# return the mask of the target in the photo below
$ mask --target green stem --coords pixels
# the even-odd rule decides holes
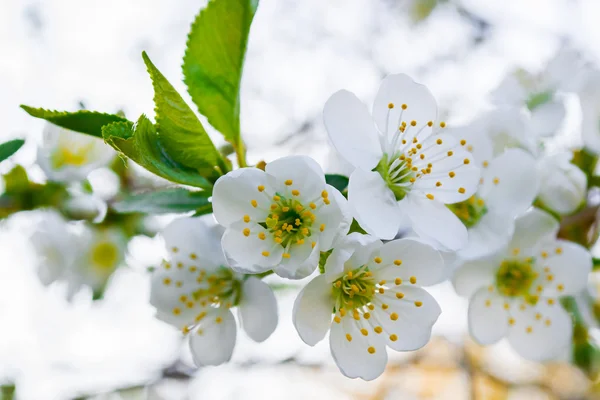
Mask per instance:
[[[261,279],[267,276],[274,274],[274,272],[273,270],[269,270],[262,273],[250,275],[246,275],[246,278],[252,276],[254,276],[260,279]]]
[[[238,164],[239,168],[242,168],[247,167],[246,157],[246,150],[244,144],[242,140],[240,140],[235,146],[235,150]]]

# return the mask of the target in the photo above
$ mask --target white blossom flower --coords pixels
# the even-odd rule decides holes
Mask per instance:
[[[387,362],[386,346],[398,351],[409,351],[419,349],[429,341],[432,327],[442,311],[435,299],[420,286],[434,284],[443,279],[444,263],[439,253],[430,246],[414,239],[400,239],[384,243],[371,236],[352,233],[342,242],[336,245],[326,262],[324,274],[317,277],[307,284],[296,299],[293,310],[293,322],[302,340],[312,346],[321,341],[330,329],[330,346],[333,357],[342,373],[351,378],[374,379],[382,374]]]
[[[582,114],[582,138],[584,143],[587,148],[597,154],[600,154],[600,96],[597,94],[600,93],[600,71],[593,69],[586,71],[582,79],[583,83],[579,91],[579,95]]]
[[[480,257],[497,251],[509,242],[514,228],[514,219],[530,207],[538,192],[538,180],[535,160],[531,155],[520,149],[508,149],[490,162],[484,161],[483,165],[481,183],[477,193],[465,201],[448,206],[468,229],[469,239],[468,245],[457,253],[463,259]],[[472,153],[477,160],[477,152]]]
[[[456,272],[453,281],[456,291],[463,296],[470,297],[468,316],[470,333],[475,340],[483,345],[492,344],[506,337],[513,348],[523,357],[538,361],[552,359],[561,353],[570,343],[572,332],[571,317],[561,306],[559,297],[576,294],[585,288],[588,275],[592,267],[592,260],[588,250],[574,243],[555,238],[559,227],[558,222],[548,214],[536,209],[532,209],[517,219],[514,234],[508,246],[493,255],[465,262]]]
[[[539,200],[548,208],[561,214],[568,214],[573,212],[582,205],[586,198],[587,192],[587,178],[584,172],[579,168],[571,163],[572,154],[567,152],[544,157],[538,164],[538,168],[540,179],[540,183]]]
[[[244,329],[250,338],[258,342],[264,341],[275,330],[278,320],[276,299],[270,287],[259,279],[234,272],[228,267],[221,249],[221,239],[224,229],[215,223],[211,216],[196,218],[184,218],[173,221],[162,232],[169,255],[160,268],[153,273],[151,292],[151,304],[157,308],[157,317],[181,330],[190,337],[190,348],[195,362],[199,365],[216,365],[229,361],[236,343],[237,327],[231,308],[238,307],[238,314]]]
[[[38,275],[42,283],[47,285],[55,281],[66,281],[68,290],[67,296],[71,298],[83,286],[88,286],[95,292],[101,291],[111,275],[123,260],[127,241],[123,233],[118,228],[97,228],[90,226],[72,226],[58,214],[53,212],[46,212],[38,228],[31,238],[31,242],[38,258],[37,267]]]
[[[42,146],[38,150],[37,162],[45,173],[49,180],[63,182],[83,181],[91,171],[107,165],[114,157],[116,153],[101,139],[69,130],[47,123],[44,130]]]
[[[230,172],[216,182],[213,192],[213,208],[215,217],[220,224],[226,227],[222,242],[224,252],[232,268],[243,273],[261,273],[272,269],[280,276],[293,279],[305,277],[314,271],[318,264],[320,252],[331,249],[336,238],[347,233],[352,219],[345,199],[339,191],[326,183],[321,167],[311,158],[303,156],[288,156],[268,163],[264,171],[254,168],[244,168]]]
[[[324,121],[330,138],[338,152],[357,169],[350,176],[348,191],[349,204],[353,207],[356,219],[367,232],[383,239],[394,239],[403,218],[409,218],[413,229],[421,236],[431,238],[449,249],[457,250],[467,243],[467,231],[460,221],[444,205],[464,201],[474,194],[480,177],[480,170],[472,162],[472,156],[466,149],[467,142],[445,134],[432,134],[437,113],[437,106],[434,98],[425,86],[418,84],[404,74],[389,75],[384,79],[374,102],[372,117],[365,105],[352,93],[342,90],[332,95],[324,107]],[[439,122],[440,127],[445,127],[445,122]]]

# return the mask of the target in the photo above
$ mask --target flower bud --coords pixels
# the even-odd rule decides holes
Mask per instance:
[[[538,166],[538,170],[540,182],[540,190],[538,196],[545,206],[556,212],[563,214],[568,214],[576,210],[585,199],[587,184],[587,177],[578,167],[570,163],[571,154],[567,153],[563,153],[546,157],[539,162]]]

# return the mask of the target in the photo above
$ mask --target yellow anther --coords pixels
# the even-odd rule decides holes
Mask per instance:
[[[257,201],[253,199],[252,201],[251,199],[251,204],[255,209],[258,205]]]
[[[281,200],[280,196],[276,195],[274,196],[273,197],[273,201],[276,201],[277,202]]]
[[[386,304],[384,303],[383,302],[381,306],[383,310],[386,310],[389,306]]]
[[[396,278],[394,282],[397,285],[401,285],[402,283],[402,279],[400,278]]]
[[[381,326],[376,326],[375,328],[374,326],[374,330],[377,334],[381,334],[383,330]]]
[[[215,322],[218,324],[222,322],[222,318],[220,317],[216,317]]]
[[[348,342],[351,342],[352,340],[352,336],[350,334],[346,334],[346,338]]]
[[[181,281],[176,281],[175,285],[178,287],[182,287],[183,286],[183,282]]]
[[[470,162],[471,161],[467,158],[466,158],[463,160],[464,164],[469,164]]]
[[[180,315],[181,313],[181,309],[176,307],[176,309],[175,307],[172,311],[174,315]]]
[[[187,308],[193,308],[194,304],[193,302],[189,301],[186,303]]]
[[[328,196],[328,192],[325,190],[323,190],[321,194],[321,195],[323,198],[327,198]]]
[[[434,196],[431,194],[427,194],[426,197],[431,200],[434,200]]]
[[[374,354],[376,351],[376,349],[375,348],[371,346],[372,347],[368,347],[368,349],[367,349],[370,354]]]
[[[544,251],[542,253],[541,251],[541,256],[542,258],[546,258],[548,257],[548,253]]]
[[[413,127],[416,126],[417,122],[418,121],[412,120],[410,123],[412,127],[413,125]]]
[[[427,124],[429,127],[432,127],[433,123],[433,121],[428,121]]]
[[[163,280],[163,284],[168,286],[169,285],[170,285],[172,281],[171,280],[170,278],[164,278]]]
[[[181,295],[179,299],[180,301],[180,302],[184,303],[188,301],[188,299],[186,295],[182,295],[182,297]]]
[[[411,284],[416,284],[417,282],[417,278],[415,276],[411,276],[410,279],[409,278]]]
[[[490,307],[491,305],[491,300],[488,299],[485,301],[485,305],[486,307]]]
[[[276,243],[281,244],[283,240],[281,237],[275,237],[274,240]]]
[[[460,140],[460,143],[463,147],[466,143],[466,140],[465,139],[461,139],[463,140]]]
[[[505,310],[509,310],[510,306],[510,304],[508,303],[504,303],[504,304],[503,306]]]
[[[243,232],[244,236],[248,237],[250,234],[251,233],[249,228],[245,228],[244,230],[243,228]]]
[[[545,321],[545,325],[548,326],[552,325],[551,324],[551,320],[550,319],[546,319]]]
[[[289,211],[289,207],[282,207],[282,211],[284,212],[288,212]]]
[[[310,204],[309,202],[309,207],[314,210],[317,207],[316,204],[315,204],[311,202]]]
[[[557,290],[560,292],[564,291],[564,285],[560,284],[558,285],[557,286]]]
[[[557,254],[561,254],[562,252],[562,248],[558,247],[555,249],[555,253]]]
[[[453,152],[452,151],[448,151],[447,154],[447,156],[452,156],[453,154]]]
[[[442,121],[441,123],[440,121],[440,126],[441,128],[445,128],[446,127],[446,123]]]
[[[326,226],[324,225],[326,224],[321,224],[319,228],[319,229],[322,233],[324,231]]]
[[[398,339],[397,335],[395,334],[393,334],[389,336],[389,339],[393,342],[397,341]]]
[[[389,109],[393,109],[394,108],[394,104],[393,103],[389,103],[388,106]]]
[[[466,188],[460,187],[458,190],[459,193],[464,194],[466,190],[464,189]]]
[[[276,204],[272,204],[270,207],[271,210],[273,211],[277,209],[278,207],[278,205]]]
[[[362,335],[367,336],[368,336],[368,333],[367,329],[363,328],[360,331]]]
[[[529,334],[532,333],[533,329],[531,326],[529,326],[526,328],[526,332]]]
[[[390,318],[391,320],[395,321],[399,318],[398,317],[397,313],[393,312],[394,313],[390,314]]]
[[[289,186],[293,184],[293,180],[288,180],[290,179],[286,180],[285,183],[284,181],[285,185]]]
[[[265,189],[266,188],[262,185],[259,185],[257,188],[259,192],[263,192]]]
[[[516,322],[514,318],[510,317],[508,321],[509,325],[511,325],[511,326],[515,324],[515,322]]]
[[[396,298],[399,299],[400,299],[404,298],[404,294],[400,292],[397,292],[396,294]]]
[[[171,249],[173,253],[177,253],[179,251],[178,247],[172,247]]]
[[[420,301],[415,301],[414,303],[416,307],[420,307],[424,304]]]
[[[324,204],[328,205],[330,204],[330,200],[327,198],[323,198],[323,200]]]
[[[288,259],[292,256],[288,253],[283,253],[282,256],[284,258]]]
[[[547,304],[549,305],[553,305],[555,304],[555,300],[551,298],[549,299],[547,299]]]
[[[168,270],[171,268],[171,264],[169,263],[165,263],[164,266],[165,269]]]
[[[535,319],[537,320],[541,320],[542,319],[542,315],[540,313],[536,313],[535,315]]]
[[[260,240],[265,240],[266,238],[266,236],[264,232],[260,232],[259,231],[258,236]]]
[[[311,245],[312,249],[313,248],[316,246],[316,242],[312,242]]]
[[[334,320],[336,323],[340,323],[341,322],[341,318],[340,317],[336,315],[334,318]]]
[[[439,139],[439,137],[436,141],[437,144],[439,145],[443,144],[443,143],[442,139]]]
[[[442,186],[442,184],[439,180],[437,183],[436,181],[436,187],[438,187]]]
[[[407,109],[407,104],[402,104],[401,108],[404,110]]]
[[[456,174],[454,173],[456,172],[450,171],[449,173],[449,177],[452,178],[454,178]]]
[[[519,248],[515,248],[512,250],[512,254],[516,256],[517,255],[520,253],[520,249]]]
[[[184,265],[183,264],[182,262],[178,262],[176,265],[177,265],[177,268],[182,269]]]
[[[189,269],[189,271],[193,273],[197,271],[197,267],[195,266],[190,266]]]
[[[385,293],[385,289],[383,288],[379,288],[378,291],[380,294],[384,294]]]
[[[185,325],[182,329],[182,333],[184,334],[188,334],[190,331],[190,329],[186,326]]]
[[[297,196],[301,195],[300,194],[299,190],[294,189],[293,191],[292,189],[292,195]]]
[[[244,215],[243,219],[245,223],[249,223],[250,221],[250,216],[246,215]]]
[[[374,259],[375,263],[379,263],[378,264],[382,262],[382,259],[379,257],[375,257]]]
[[[398,259],[396,260],[394,260],[394,264],[397,266],[400,266],[402,263],[402,261]]]
[[[261,254],[265,257],[269,257],[270,253],[271,252],[266,251],[262,251],[262,252]]]
[[[499,178],[495,177],[493,179],[493,183],[496,185],[498,185],[500,181]]]

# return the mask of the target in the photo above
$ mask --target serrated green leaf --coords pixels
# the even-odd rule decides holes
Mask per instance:
[[[54,124],[67,129],[101,138],[102,138],[102,127],[106,125],[118,122],[127,123],[130,127],[134,124],[125,118],[117,115],[85,110],[73,112],[56,111],[39,108],[34,108],[21,104],[21,108],[26,111],[29,115],[46,120]]]
[[[228,170],[219,152],[204,129],[198,118],[168,81],[152,63],[144,51],[142,55],[152,80],[155,93],[154,99],[156,116],[156,129],[160,139],[160,143],[173,160],[187,167],[198,170],[203,176],[209,179],[216,180],[220,175],[214,168],[218,167],[224,174]]]
[[[14,139],[1,144],[0,145],[0,162],[5,160],[11,156],[15,153],[22,147],[25,142],[23,139]]]
[[[227,140],[236,145],[240,140],[240,102],[239,91],[249,30],[258,4],[258,0],[212,0],[198,15],[193,23],[189,34],[182,68],[188,91],[200,113],[206,116],[210,124],[223,134]]]
[[[170,181],[206,189],[212,191],[212,183],[202,176],[195,170],[180,164],[173,160],[162,146],[160,139],[152,122],[142,114],[132,130],[126,124],[119,122],[108,125],[102,128],[103,137],[106,142],[118,151],[151,172]]]
[[[341,192],[348,188],[349,178],[345,176],[336,174],[326,174],[325,177],[326,183],[334,187],[340,191]]]
[[[157,214],[172,213],[182,213],[212,207],[209,201],[210,193],[204,191],[194,192],[181,188],[171,188],[162,190],[142,193],[129,196],[111,205],[117,212],[124,213],[137,212]]]

